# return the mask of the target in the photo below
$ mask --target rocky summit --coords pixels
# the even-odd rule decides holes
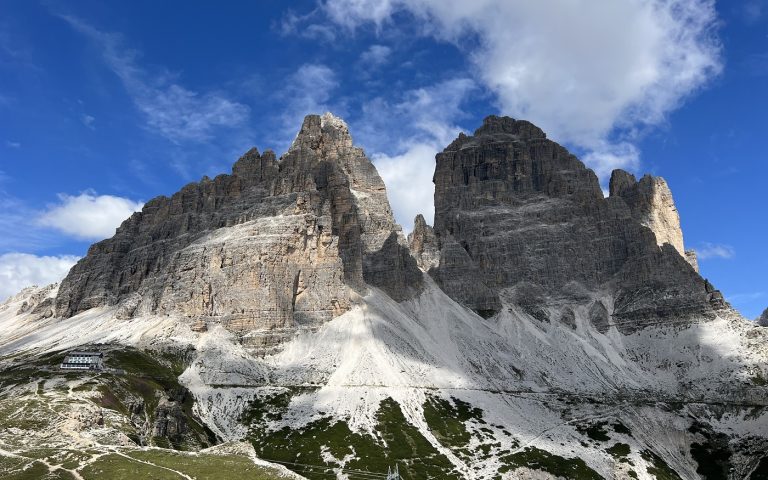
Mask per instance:
[[[686,250],[672,193],[663,178],[613,171],[606,197],[594,172],[530,122],[490,115],[472,135],[461,134],[436,157],[434,227],[419,214],[407,239],[394,220],[383,181],[342,120],[327,114],[307,116],[289,150],[280,157],[254,148],[237,160],[229,174],[187,185],[170,197],[156,197],[123,223],[112,238],[96,243],[59,285],[27,288],[0,306],[0,425],[0,475],[38,473],[92,479],[140,469],[148,477],[177,474],[185,478],[206,478],[257,471],[252,478],[382,478],[397,464],[402,479],[640,479],[766,479],[768,468],[768,328],[743,318],[699,272],[694,253]],[[104,369],[76,371],[58,368],[73,350],[103,357]]]

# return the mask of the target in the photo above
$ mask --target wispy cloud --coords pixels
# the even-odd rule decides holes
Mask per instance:
[[[765,297],[767,293],[760,291],[756,292],[738,293],[730,295],[726,295],[727,299],[732,302],[747,301],[757,300]]]
[[[748,24],[754,24],[760,20],[763,17],[765,10],[764,2],[760,0],[751,0],[745,1],[740,5],[740,12],[744,21]]]
[[[326,65],[318,63],[308,63],[301,66],[287,78],[284,86],[275,95],[277,100],[283,104],[283,108],[280,118],[284,138],[282,147],[287,147],[290,139],[295,135],[301,125],[303,118],[308,114],[321,114],[329,110],[340,116],[345,113],[343,105],[332,101],[332,94],[339,86],[339,81],[335,71]]]
[[[360,55],[360,63],[363,68],[374,69],[378,68],[386,64],[388,61],[392,52],[390,47],[383,45],[373,44]]]
[[[695,249],[698,260],[703,260],[715,258],[728,259],[735,257],[735,251],[733,247],[728,245],[705,242]]]
[[[10,148],[17,149],[21,148],[21,143],[19,142],[17,142],[6,140],[5,143],[6,146]]]
[[[305,15],[298,15],[294,11],[290,10],[284,14],[276,29],[282,36],[298,36],[304,38],[332,43],[336,40],[336,32],[334,28],[326,23],[315,21],[319,19],[319,11],[316,9]]]
[[[60,15],[70,26],[88,38],[100,49],[102,57],[107,66],[118,76],[136,106],[146,119],[148,129],[158,133],[175,143],[189,141],[202,142],[210,139],[216,127],[235,127],[243,124],[249,118],[249,107],[230,99],[218,92],[196,92],[177,83],[173,76],[166,74],[152,74],[144,69],[138,62],[140,56],[139,52],[125,47],[123,37],[116,33],[102,31],[76,17],[68,15]]]
[[[94,129],[95,128],[94,123],[96,119],[92,116],[87,114],[83,114],[80,118],[82,124],[88,128],[90,129]]]

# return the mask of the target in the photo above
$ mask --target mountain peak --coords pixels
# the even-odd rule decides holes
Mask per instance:
[[[353,146],[352,138],[347,125],[342,119],[327,111],[324,115],[312,114],[306,115],[303,121],[300,129],[289,150],[290,151],[303,148],[318,149],[325,145],[348,148]]]

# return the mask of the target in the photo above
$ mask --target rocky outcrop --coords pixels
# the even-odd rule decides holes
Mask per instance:
[[[768,308],[767,308],[762,312],[761,316],[756,319],[757,326],[758,325],[764,327],[768,327]]]
[[[408,236],[408,242],[410,251],[416,260],[418,267],[427,272],[430,268],[438,266],[440,256],[437,239],[431,226],[427,225],[423,215],[420,214],[415,217],[413,230]]]
[[[633,175],[625,171],[618,169],[612,172],[609,185],[610,195],[622,198],[628,206],[639,223],[647,227],[654,233],[657,243],[660,247],[666,243],[672,245],[698,272],[698,264],[694,250],[685,251],[682,230],[680,224],[679,214],[676,207],[670,190],[664,178],[645,175],[638,182]]]
[[[540,286],[544,299],[568,297],[571,291],[587,292],[587,298],[609,297],[613,301],[590,308],[591,300],[583,300],[596,327],[604,331],[609,323],[629,329],[648,319],[687,317],[693,314],[705,316],[723,305],[705,287],[705,282],[685,260],[677,213],[665,181],[648,176],[638,182],[627,172],[615,171],[611,183],[611,197],[604,198],[596,175],[564,148],[548,139],[542,130],[529,122],[491,115],[472,136],[462,134],[436,157],[435,188],[435,233],[440,249],[439,265],[429,272],[444,290],[456,300],[485,315],[498,311],[507,292],[523,284]]]
[[[409,255],[400,227],[394,221],[383,182],[362,149],[355,147],[345,123],[328,114],[307,116],[289,151],[278,160],[270,150],[262,154],[253,148],[234,164],[231,175],[222,175],[185,186],[171,197],[156,197],[121,225],[113,238],[94,244],[62,283],[56,302],[56,314],[67,317],[96,306],[115,305],[120,318],[151,314],[186,315],[195,330],[202,331],[205,324],[220,323],[232,331],[248,334],[261,331],[264,336],[250,340],[256,345],[271,345],[300,325],[317,325],[351,308],[351,292],[362,293],[368,284],[381,288],[400,300],[418,291],[420,279],[415,262]]]

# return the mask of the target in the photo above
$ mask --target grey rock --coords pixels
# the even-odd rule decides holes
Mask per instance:
[[[427,224],[423,216],[420,214],[415,217],[413,230],[408,236],[408,241],[410,252],[416,259],[418,267],[425,271],[429,271],[430,269],[439,265],[440,255],[438,243],[432,227]]]
[[[711,314],[713,309],[726,307],[712,293],[706,291],[704,282],[672,243],[681,244],[677,237],[679,221],[664,180],[647,177],[638,182],[627,172],[614,173],[611,197],[604,198],[596,175],[565,148],[549,140],[539,128],[529,122],[491,116],[470,136],[462,134],[436,157],[435,186],[435,233],[440,249],[440,263],[429,272],[452,298],[485,315],[499,310],[503,294],[522,282],[539,285],[549,298],[570,296],[576,283],[582,297],[614,296],[613,311],[607,313],[626,330],[640,326],[645,319],[667,319]],[[657,241],[657,231],[664,241]]]
[[[686,250],[685,253],[685,258],[687,262],[691,265],[694,270],[698,273],[700,272],[697,256],[696,251],[691,249],[692,250]]]
[[[608,311],[604,304],[600,301],[596,301],[591,305],[589,312],[589,319],[591,324],[601,333],[606,333],[610,326],[610,316]]]
[[[768,327],[768,308],[767,308],[762,312],[761,316],[756,319],[756,323],[760,326],[764,327]]]
[[[156,408],[151,431],[151,436],[166,438],[173,442],[179,442],[184,439],[185,435],[188,431],[187,421],[181,405],[179,402],[169,400],[161,398]]]
[[[559,321],[575,330],[577,328],[575,315],[574,311],[570,308],[566,306],[561,313]]]
[[[123,223],[112,238],[94,244],[63,281],[56,300],[56,315],[67,317],[97,306],[115,305],[120,319],[149,314],[186,315],[195,331],[203,331],[203,324],[220,323],[230,330],[244,334],[259,332],[280,339],[298,326],[319,324],[350,309],[352,292],[363,293],[367,283],[380,288],[401,300],[418,292],[420,284],[416,262],[407,253],[406,241],[393,217],[382,180],[362,149],[354,146],[347,127],[342,120],[327,114],[307,116],[289,151],[278,160],[270,150],[262,154],[252,148],[233,165],[232,174],[191,183],[169,198],[157,197]],[[249,339],[254,345],[261,342],[256,338]]]

